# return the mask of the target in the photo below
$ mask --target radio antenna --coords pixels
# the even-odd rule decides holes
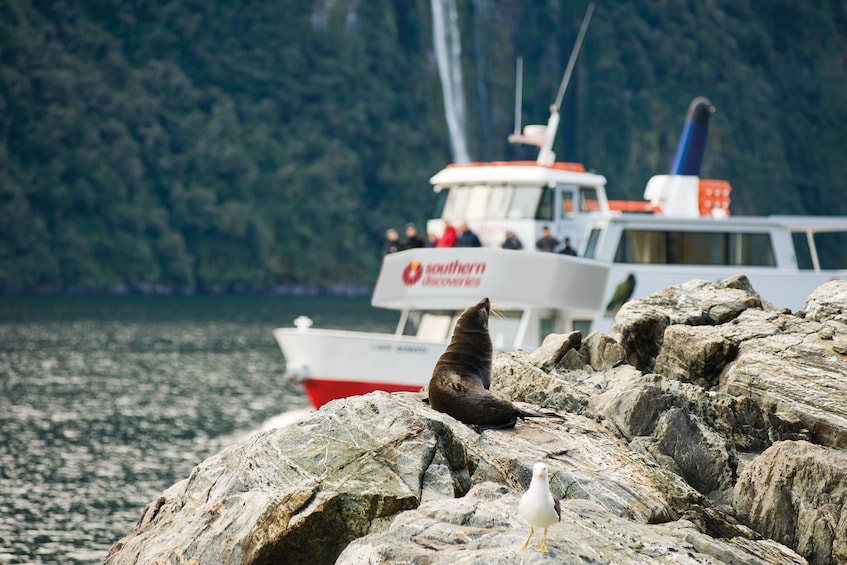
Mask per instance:
[[[563,99],[566,90],[577,58],[594,9],[594,4],[590,3],[584,17],[573,49],[564,75],[558,93],[555,103],[555,107],[557,111],[560,109]]]
[[[518,55],[516,63],[516,88],[515,111],[515,120],[514,135],[519,136],[521,133],[521,123],[522,91],[523,59]]]
[[[542,165],[551,166],[555,161],[555,154],[552,150],[560,119],[559,110],[566,90],[590,20],[595,5],[592,2],[588,7],[584,17],[562,81],[559,90],[555,103],[550,107],[550,115],[546,129],[543,143],[540,147],[539,154],[536,160],[538,164]]]

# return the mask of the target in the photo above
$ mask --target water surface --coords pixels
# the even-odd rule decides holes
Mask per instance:
[[[371,308],[366,298],[345,298],[104,296],[100,297],[0,297],[0,563],[100,563],[112,544],[132,529],[144,506],[169,486],[187,476],[195,465],[239,438],[245,437],[284,412],[308,407],[307,399],[297,386],[281,381],[285,363],[271,333],[274,327],[289,325],[300,313],[311,316],[316,326],[392,331],[397,315]]]

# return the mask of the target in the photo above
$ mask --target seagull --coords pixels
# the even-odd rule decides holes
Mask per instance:
[[[516,552],[520,552],[526,549],[534,532],[534,527],[544,528],[541,545],[536,551],[547,553],[546,540],[547,528],[560,520],[560,501],[549,491],[548,468],[543,462],[537,462],[533,468],[533,475],[528,489],[522,497],[518,507],[518,511],[522,518],[528,522],[530,526],[529,536],[523,545]]]

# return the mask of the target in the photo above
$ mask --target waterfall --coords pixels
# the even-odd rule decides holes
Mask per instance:
[[[466,163],[470,161],[466,139],[466,112],[462,82],[461,61],[461,44],[458,23],[458,17],[455,0],[431,0],[433,25],[433,41],[443,93],[445,113],[450,139],[452,158],[455,163]]]

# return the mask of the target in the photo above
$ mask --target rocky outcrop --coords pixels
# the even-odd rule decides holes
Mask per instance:
[[[536,461],[546,461],[551,473],[551,490],[562,499],[562,521],[548,529],[549,554],[524,553],[518,560],[561,562],[792,563],[838,563],[847,560],[845,505],[847,446],[847,331],[847,282],[834,281],[821,286],[796,315],[764,304],[742,276],[716,284],[695,280],[623,306],[610,335],[550,335],[537,351],[496,355],[491,390],[514,401],[559,412],[563,417],[520,421],[514,430],[479,432],[423,404],[421,395],[376,393],[330,403],[294,425],[252,437],[213,456],[147,506],[135,529],[113,546],[106,563],[168,562],[451,563],[512,563],[529,530],[515,510]]]
[[[847,453],[800,441],[783,441],[775,444],[752,462],[740,476],[733,493],[733,505],[740,515],[763,535],[795,548],[813,564],[834,563],[847,563]]]
[[[360,538],[347,547],[337,561],[342,564],[423,562],[434,565],[482,565],[524,563],[653,563],[658,562],[693,563],[806,563],[803,559],[774,541],[750,539],[750,532],[738,527],[739,536],[719,540],[703,533],[701,524],[684,518],[660,524],[635,522],[610,511],[591,499],[577,498],[564,500],[561,504],[561,522],[551,528],[548,536],[549,556],[531,552],[518,557],[514,551],[527,538],[528,528],[515,513],[520,495],[507,487],[491,483],[476,485],[465,497],[448,504],[438,501],[425,502],[418,509],[401,514],[385,532]],[[539,544],[538,531],[529,546],[533,548]]]

